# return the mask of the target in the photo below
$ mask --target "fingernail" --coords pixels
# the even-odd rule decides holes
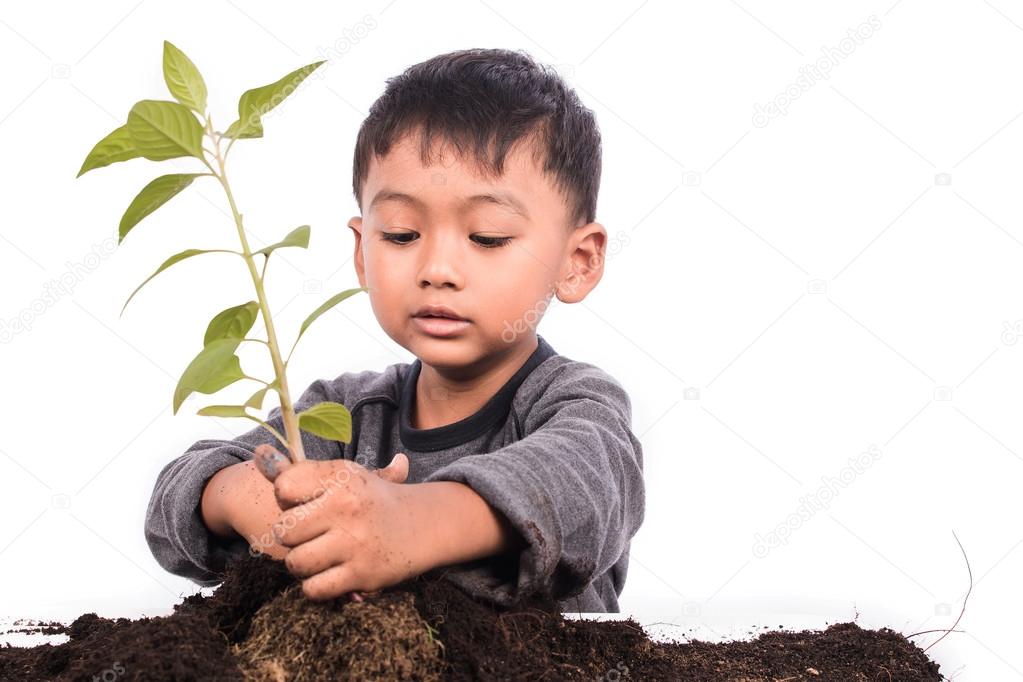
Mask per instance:
[[[287,457],[269,445],[263,444],[256,448],[255,455],[255,462],[262,472],[268,479],[273,480],[278,474],[283,463],[288,461]]]
[[[284,530],[280,524],[274,524],[271,529],[273,536],[278,543],[281,541],[281,534]]]
[[[264,457],[256,457],[256,464],[265,477],[271,480],[275,479],[278,473],[276,463],[271,460]]]
[[[357,592],[351,592],[350,595],[351,601],[356,602],[362,602],[363,598],[361,594]]]

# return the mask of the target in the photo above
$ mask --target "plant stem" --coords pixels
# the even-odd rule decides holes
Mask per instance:
[[[224,189],[231,209],[242,246],[242,251],[257,293],[257,299],[267,332],[267,341],[277,381],[281,407],[281,414],[287,439],[281,441],[289,451],[292,461],[296,463],[305,459],[304,451],[297,419],[288,388],[285,365],[282,359],[263,285],[262,277],[257,273],[253,255],[244,232],[242,215],[238,211],[226,174],[225,165],[225,158],[221,155],[219,139],[214,139],[211,133],[214,144],[214,155],[220,172],[218,173],[207,163]],[[280,439],[279,435],[266,424],[262,424],[267,428]]]
[[[287,447],[286,439],[275,429],[271,425],[256,417],[250,415],[246,415],[247,418],[260,424],[279,440],[283,447]]]

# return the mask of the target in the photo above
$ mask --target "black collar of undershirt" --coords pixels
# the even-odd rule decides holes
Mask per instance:
[[[399,430],[402,443],[413,451],[427,452],[449,448],[475,439],[506,418],[517,389],[534,368],[557,352],[537,333],[538,346],[525,362],[496,394],[477,412],[451,424],[429,429],[412,428],[411,413],[416,397],[416,387],[422,364],[418,358],[407,368],[402,388],[399,412]]]

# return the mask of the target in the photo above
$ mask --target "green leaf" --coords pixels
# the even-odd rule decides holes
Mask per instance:
[[[263,132],[261,118],[285,99],[317,68],[325,62],[319,61],[296,70],[274,83],[245,91],[239,99],[239,119],[230,125],[224,137],[238,138],[261,137]]]
[[[197,411],[197,414],[203,416],[230,417],[241,417],[252,418],[246,413],[245,406],[227,405],[213,405],[204,407]]]
[[[367,291],[367,288],[363,287],[346,290],[339,293],[329,299],[308,316],[301,326],[296,342],[313,322],[325,312],[347,298],[362,291]]]
[[[279,248],[286,247],[295,247],[308,248],[309,239],[311,230],[309,225],[304,225],[297,228],[291,232],[281,241],[259,250],[253,253],[261,253],[269,256],[271,252]]]
[[[254,408],[255,409],[262,409],[262,407],[266,393],[270,390],[270,386],[261,388],[257,391],[246,401],[245,406]]]
[[[232,123],[224,134],[224,137],[230,138],[243,139],[259,138],[263,136],[263,129],[261,123],[257,121],[254,125],[248,128],[243,133],[241,130],[241,121],[237,120]]]
[[[240,360],[234,353],[240,342],[239,339],[228,338],[215,341],[204,347],[191,362],[182,375],[175,389],[173,400],[173,413],[176,413],[186,398],[194,392],[211,394],[243,378],[244,374],[240,365]]]
[[[109,165],[116,162],[124,161],[141,157],[125,124],[110,133],[96,144],[86,158],[76,178],[91,170]]]
[[[339,403],[323,402],[312,406],[298,415],[299,421],[299,428],[327,439],[347,442],[351,441],[351,431],[352,421],[351,414],[345,406]]]
[[[258,314],[259,306],[257,302],[251,301],[244,304],[229,308],[219,313],[210,321],[204,337],[204,345],[208,345],[214,341],[227,338],[242,340],[252,327]]]
[[[244,417],[257,421],[261,421],[252,415],[248,414],[245,408],[250,407],[256,409],[262,409],[263,400],[266,393],[276,386],[276,379],[271,385],[261,388],[248,399],[244,405],[214,405],[201,408],[196,414],[206,416],[231,417]]]
[[[212,174],[206,173],[197,174],[173,174],[161,176],[157,178],[144,187],[131,203],[121,219],[119,229],[119,245],[130,230],[142,220],[191,184],[195,178]]]
[[[128,115],[127,128],[140,155],[148,159],[158,161],[187,156],[203,159],[202,144],[203,131],[199,122],[188,108],[176,102],[155,100],[142,100],[134,105]]]
[[[196,255],[221,252],[238,254],[238,252],[222,249],[201,250],[199,249],[188,249],[172,256],[163,262],[158,269],[139,285],[132,293],[125,302],[120,315],[123,315],[124,310],[130,301],[141,288],[160,273],[169,267],[181,261]]]
[[[207,103],[207,88],[202,76],[193,62],[180,50],[168,41],[164,41],[163,66],[164,78],[170,92],[178,102],[204,116]]]

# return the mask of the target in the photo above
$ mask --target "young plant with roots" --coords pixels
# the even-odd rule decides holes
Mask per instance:
[[[214,178],[223,190],[231,210],[241,249],[186,249],[166,259],[127,299],[121,313],[138,291],[154,277],[179,262],[201,254],[224,253],[243,258],[255,289],[255,299],[223,310],[208,323],[201,351],[194,357],[178,381],[173,397],[173,413],[194,393],[212,394],[244,378],[262,384],[242,405],[212,405],[198,409],[198,415],[243,418],[259,423],[277,438],[294,463],[305,459],[300,431],[307,431],[330,440],[351,441],[351,414],[341,403],[322,402],[296,415],[286,376],[287,367],[299,339],[316,319],[343,300],[367,288],[350,288],[329,298],[304,320],[288,353],[284,357],[265,294],[265,273],[273,251],[283,248],[308,248],[311,227],[303,224],[272,245],[252,251],[227,175],[226,163],[235,141],[263,137],[262,117],[288,97],[323,61],[299,68],[273,83],[245,91],[238,101],[238,118],[223,133],[217,130],[207,109],[207,89],[204,79],[192,61],[170,42],[164,41],[163,77],[174,100],[141,100],[132,107],[125,123],[100,140],[86,157],[77,177],[91,170],[136,158],[160,161],[184,157],[194,158],[206,168],[205,172],[164,174],[146,185],[132,201],[119,222],[119,244],[136,225],[199,178]],[[267,381],[243,373],[236,351],[242,342],[262,343],[268,350],[274,372],[273,380]],[[284,434],[248,410],[262,410],[266,394],[272,390],[279,396]],[[262,317],[267,339],[246,337],[258,317]]]

